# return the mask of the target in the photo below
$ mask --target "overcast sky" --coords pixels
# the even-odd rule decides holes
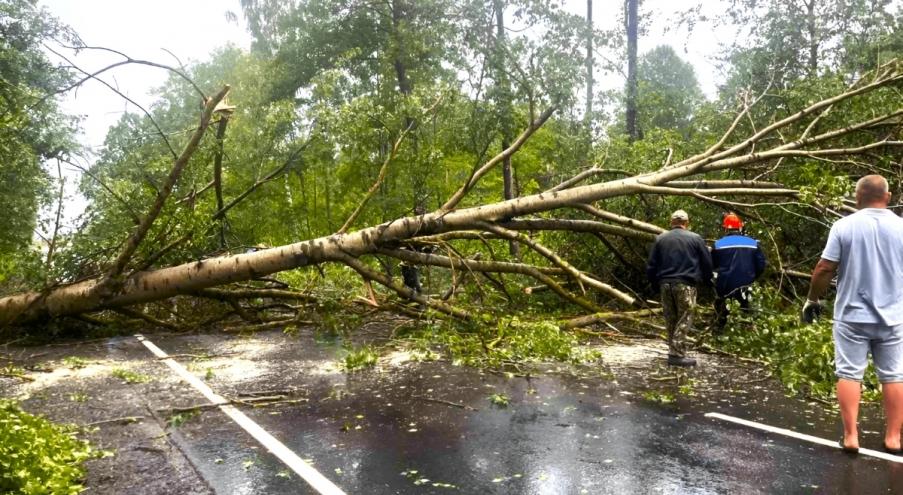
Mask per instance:
[[[174,65],[179,63],[163,49],[171,51],[183,63],[205,59],[215,49],[228,43],[249,49],[251,38],[245,30],[239,0],[41,0],[42,4],[61,20],[74,28],[88,45],[113,48],[134,57]],[[718,42],[711,33],[699,29],[689,41],[683,32],[663,33],[665,25],[673,21],[673,13],[695,5],[697,0],[646,0],[643,9],[651,14],[654,21],[646,37],[640,40],[640,54],[660,44],[670,44],[683,57],[692,63],[705,93],[713,96],[719,77],[710,61]],[[66,110],[84,117],[84,144],[95,150],[102,144],[107,128],[117,120],[128,104],[101,84],[91,82],[69,95],[65,104]],[[163,83],[167,75],[165,71],[142,66],[124,66],[109,73],[104,78],[145,107],[151,103],[148,92]],[[617,27],[622,21],[623,2],[595,0],[594,5],[594,23],[600,28]],[[86,51],[73,58],[75,62],[87,70],[97,69],[121,59],[114,54]],[[587,0],[565,0],[565,9],[584,17]],[[623,85],[617,74],[602,78],[602,85]],[[238,14],[238,23],[229,21],[226,12]]]
[[[240,16],[239,0],[143,0],[41,0],[41,4],[45,6],[62,21],[76,30],[87,45],[113,48],[132,57],[176,66],[180,63],[163,49],[169,50],[183,63],[204,60],[215,48],[231,43],[249,49],[251,39],[242,25],[228,22],[225,13],[230,10]],[[107,128],[115,122],[126,108],[127,103],[111,90],[96,82],[88,82],[65,99],[65,110],[84,117],[85,144],[95,149],[102,144]],[[169,74],[163,70],[144,66],[128,65],[116,69],[104,75],[105,80],[117,86],[119,90],[146,107],[152,102],[147,92],[163,83]],[[89,71],[98,69],[123,59],[113,54],[87,50],[72,58],[77,65]]]

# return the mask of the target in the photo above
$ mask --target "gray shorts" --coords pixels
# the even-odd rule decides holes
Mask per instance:
[[[838,378],[861,381],[867,366],[867,354],[871,352],[879,381],[883,383],[903,382],[903,325],[889,326],[881,324],[853,323],[835,320],[833,328],[835,347],[835,373]]]

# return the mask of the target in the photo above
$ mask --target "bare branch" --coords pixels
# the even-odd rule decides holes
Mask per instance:
[[[376,179],[352,213],[337,232],[337,234],[342,234],[346,232],[364,209],[369,200],[373,197],[385,178],[388,172],[388,167],[392,160],[396,157],[402,142],[407,134],[413,127],[416,121],[415,119],[410,119],[408,126],[402,131],[392,147],[390,153],[386,156]]]
[[[455,208],[464,197],[488,171],[518,151],[523,144],[546,122],[557,109],[557,106],[552,106],[547,109],[534,121],[530,122],[528,128],[522,132],[520,136],[505,150],[474,171],[463,186],[448,200],[439,209],[440,212],[446,212]]]
[[[231,87],[225,86],[221,91],[207,101],[200,120],[200,125],[184,148],[181,154],[176,160],[166,181],[158,193],[154,203],[148,213],[128,239],[123,250],[106,272],[105,276],[106,282],[98,287],[105,286],[122,272],[134,253],[149,231],[151,226],[160,213],[174,186],[191,157],[197,148],[216,106],[225,96]]]

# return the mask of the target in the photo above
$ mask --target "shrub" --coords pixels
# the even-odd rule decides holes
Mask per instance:
[[[0,399],[0,492],[16,494],[77,494],[85,489],[80,483],[85,473],[82,464],[85,460],[105,456],[107,452],[94,450],[87,442],[76,438],[74,426],[54,424],[41,416],[35,416],[22,411],[13,400]]]
[[[725,350],[768,362],[775,376],[781,380],[791,393],[820,398],[829,398],[833,395],[836,378],[834,374],[834,350],[832,336],[831,310],[826,308],[823,318],[814,324],[802,325],[799,320],[799,307],[785,305],[773,289],[757,287],[754,291],[754,301],[758,301],[758,309],[751,315],[744,315],[734,301],[730,309],[732,323],[725,334],[716,341]],[[870,369],[865,375],[863,391],[865,400],[874,400],[877,396],[877,378]]]

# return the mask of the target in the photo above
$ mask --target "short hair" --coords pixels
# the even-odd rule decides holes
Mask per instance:
[[[868,203],[880,201],[884,201],[889,190],[889,185],[886,179],[880,175],[867,175],[858,180],[855,188],[856,196],[863,201]]]

